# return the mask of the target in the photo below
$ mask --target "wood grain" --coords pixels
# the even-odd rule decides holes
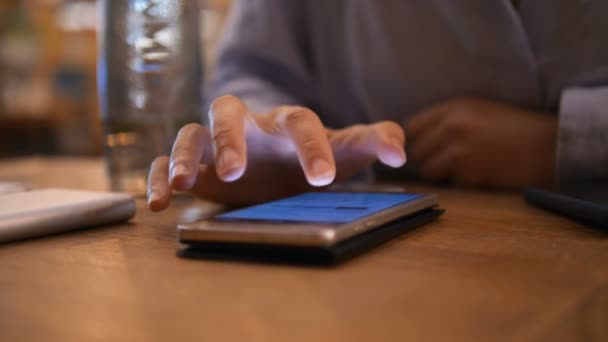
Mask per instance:
[[[138,214],[132,223],[0,245],[0,341],[311,341],[608,341],[608,236],[526,205],[519,194],[483,192],[453,188],[433,188],[411,184],[410,191],[436,192],[448,213],[437,222],[427,225],[337,268],[329,269],[186,260],[176,257],[175,223],[192,219],[209,211],[210,205],[181,196],[169,211],[155,214],[148,211],[143,200],[138,201]],[[0,180],[26,181],[41,186],[59,186],[101,190],[106,187],[101,160],[47,159],[35,158],[0,162]]]

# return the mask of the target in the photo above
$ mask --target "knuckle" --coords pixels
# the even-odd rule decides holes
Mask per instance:
[[[166,156],[161,156],[156,158],[155,158],[151,164],[151,170],[155,170],[167,165],[168,163],[168,157]]]
[[[382,127],[384,130],[393,131],[403,131],[400,125],[393,121],[382,121],[378,123],[378,126]]]
[[[296,125],[305,122],[320,122],[320,120],[316,114],[311,110],[307,108],[302,107],[298,107],[286,115],[285,120],[287,125]]]
[[[232,95],[222,95],[214,100],[211,105],[212,110],[213,109],[220,109],[225,106],[231,106],[241,101],[236,97]]]
[[[247,110],[246,106],[240,99],[235,96],[231,95],[223,95],[214,100],[210,106],[210,116],[214,117],[222,113],[240,113],[244,114]]]
[[[394,138],[397,138],[403,140],[405,139],[405,134],[403,129],[400,125],[395,122],[391,121],[382,121],[377,124],[376,127],[377,132],[379,133],[388,135]]]
[[[301,106],[283,105],[281,105],[276,107],[272,110],[272,112],[279,113],[288,113],[306,108]]]
[[[309,152],[307,153],[319,151],[321,148],[321,143],[318,138],[312,135],[305,135],[307,136],[302,137],[300,141],[298,143],[300,149],[304,152]]]
[[[185,137],[189,135],[197,132],[203,129],[203,128],[200,124],[194,123],[189,123],[180,128],[177,135],[177,139]]]
[[[370,130],[368,125],[361,124],[357,124],[350,127],[346,132],[349,133],[347,137],[354,142],[359,142],[368,141],[374,138],[373,134],[376,133],[372,130]]]

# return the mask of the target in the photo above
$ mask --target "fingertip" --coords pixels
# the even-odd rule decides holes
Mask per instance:
[[[237,152],[237,150],[231,147],[223,147],[218,153],[217,161],[216,166],[216,172],[220,179],[226,182],[233,182],[241,178],[245,171],[246,167],[246,157],[242,157],[241,153]]]
[[[309,184],[315,187],[321,187],[330,185],[335,179],[335,173],[331,174],[329,174],[313,177],[311,177],[307,178]]]
[[[170,182],[172,187],[177,190],[182,190],[182,191],[191,189],[195,181],[194,173],[186,164],[180,163],[176,163],[172,168],[170,174]]]
[[[379,160],[384,164],[394,168],[398,168],[403,166],[407,161],[407,156],[404,149],[401,145],[394,144],[390,144],[381,149],[377,155]]]
[[[307,175],[307,179],[310,185],[317,187],[320,187],[330,185],[334,180],[336,176],[336,170],[335,166],[326,161],[322,159],[315,159],[311,164],[310,172]]]
[[[194,184],[195,182],[195,178],[189,175],[177,175],[172,177],[171,182],[171,187],[176,190],[185,191],[190,190]]]
[[[241,166],[235,166],[231,168],[224,169],[220,172],[219,170],[218,173],[219,178],[225,182],[232,182],[236,181],[242,177],[245,171],[245,167]]]
[[[148,196],[148,206],[151,211],[156,212],[161,211],[167,208],[169,204],[167,199],[159,193],[155,191],[152,191]]]
[[[407,161],[405,157],[392,156],[388,156],[386,155],[380,158],[379,158],[382,163],[393,168],[399,168],[405,165]]]
[[[149,202],[148,205],[149,209],[153,212],[158,212],[163,210],[167,208],[166,207],[156,202]]]

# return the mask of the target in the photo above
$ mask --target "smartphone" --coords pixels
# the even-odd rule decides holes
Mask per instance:
[[[251,244],[310,247],[329,247],[379,228],[387,224],[438,207],[437,197],[433,194],[362,192],[310,192],[287,198],[223,213],[207,220],[177,226],[179,241],[186,244],[207,243]]]

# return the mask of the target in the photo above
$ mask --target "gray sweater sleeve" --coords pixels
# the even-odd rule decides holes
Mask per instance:
[[[580,87],[567,89],[562,93],[559,117],[559,135],[557,149],[557,161],[558,179],[561,184],[576,182],[608,180],[608,86],[585,88]]]
[[[229,94],[238,96],[246,102],[252,112],[265,112],[278,105],[305,104],[310,101],[310,68],[306,59],[306,1],[264,0],[236,0],[227,22],[226,30],[219,47],[217,59],[218,63],[208,84],[205,97],[207,104],[218,96]]]

